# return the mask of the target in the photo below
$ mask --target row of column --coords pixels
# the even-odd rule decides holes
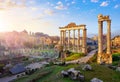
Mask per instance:
[[[70,39],[71,37],[70,36],[71,30],[62,30],[60,32],[60,43],[64,48],[65,50],[67,48],[69,51],[71,46],[70,45]],[[75,43],[76,45],[75,41],[76,37],[75,39],[75,31],[76,31],[74,28],[73,33],[73,41],[72,48],[73,46],[73,51],[77,51],[80,52],[80,48],[81,50],[80,45],[80,29],[76,29],[78,30],[78,35],[77,44],[78,42],[77,46],[77,50],[74,49],[76,49],[75,46],[76,46]],[[86,53],[86,37],[87,39],[86,34],[86,29],[83,29],[83,33],[82,42],[82,52],[85,53]],[[66,38],[66,32],[68,31],[68,38]],[[66,40],[67,40],[67,41],[66,42]],[[67,44],[67,45],[66,46],[66,44]]]

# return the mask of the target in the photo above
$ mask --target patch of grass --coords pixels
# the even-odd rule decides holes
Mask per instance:
[[[113,61],[119,61],[120,59],[120,53],[116,53],[112,54]]]
[[[72,80],[69,78],[62,78],[60,75],[61,70],[66,70],[73,67],[76,68],[76,69],[81,71],[84,76],[85,74],[85,82],[90,82],[91,79],[95,77],[100,79],[104,81],[105,82],[119,82],[120,80],[120,73],[114,71],[105,66],[101,65],[93,64],[90,65],[93,67],[93,71],[85,71],[81,70],[82,65],[78,65],[77,64],[73,65],[70,65],[62,67],[64,66],[56,66],[53,72],[50,74],[38,80],[37,82],[79,82],[77,81]]]
[[[66,59],[65,57],[65,61],[69,61],[78,59],[84,56],[84,54],[82,53],[71,53],[70,56],[69,55]]]
[[[91,79],[95,77],[100,79],[104,81],[105,82],[119,82],[120,80],[119,76],[120,78],[120,73],[116,73],[114,70],[110,69],[107,67],[102,65],[92,64],[93,70],[94,71],[82,71],[81,69],[81,71],[85,76],[86,80],[85,78],[86,81],[84,82],[90,82]]]
[[[12,82],[25,82],[36,81],[36,80],[41,78],[46,75],[51,73],[54,69],[54,66],[50,66],[52,67],[47,67],[44,69],[39,70],[34,73],[35,74],[30,75],[26,75],[23,77],[17,79]]]
[[[120,80],[120,72],[117,72],[111,69],[110,69],[107,67],[103,65],[91,64],[91,65],[93,69],[93,71],[83,71],[82,68],[83,64],[79,65],[78,64],[74,64],[72,65],[62,66],[58,66],[56,65],[51,67],[47,67],[43,69],[42,70],[35,73],[34,75],[25,77],[26,78],[17,79],[19,80],[13,82],[28,82],[27,78],[28,79],[30,80],[31,78],[33,79],[37,78],[37,81],[33,81],[36,82],[80,82],[76,80],[72,80],[68,77],[66,78],[62,78],[60,74],[61,71],[64,70],[69,70],[67,69],[75,67],[74,68],[76,69],[81,71],[81,72],[85,77],[85,82],[90,82],[91,79],[96,77],[97,78],[98,78],[104,81],[105,82],[119,82]],[[47,72],[49,70],[51,69],[53,70],[49,73],[45,74],[45,72]]]
[[[113,55],[112,53],[113,65],[116,66],[120,63],[120,53],[114,53]]]
[[[69,65],[67,66],[55,66],[55,67],[54,71],[50,74],[42,78],[41,78],[37,81],[35,82],[74,82],[69,78],[62,78],[60,74],[60,73],[62,70],[66,70],[73,67],[76,67],[78,65]]]

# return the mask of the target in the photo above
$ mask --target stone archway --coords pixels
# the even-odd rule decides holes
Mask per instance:
[[[105,62],[103,63],[111,64],[112,63],[112,59],[111,48],[111,18],[110,20],[109,16],[104,16],[101,14],[99,14],[98,17],[98,28],[99,26],[98,35],[98,50],[97,63],[100,63],[98,64]],[[103,22],[106,21],[107,23],[107,50],[105,54],[103,54],[103,48],[104,50],[103,43]]]

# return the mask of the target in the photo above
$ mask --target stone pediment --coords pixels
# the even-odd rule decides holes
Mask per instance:
[[[75,27],[78,26],[74,23],[70,23],[66,26],[64,27],[67,28]]]

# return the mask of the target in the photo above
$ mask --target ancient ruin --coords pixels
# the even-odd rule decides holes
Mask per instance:
[[[98,17],[98,28],[99,26],[98,35],[98,52],[97,63],[100,63],[98,64],[103,63],[111,64],[112,62],[111,48],[111,18],[110,20],[109,16],[104,16],[101,14],[99,14]],[[107,46],[107,50],[105,54],[103,54],[103,50],[105,47],[105,45],[103,45],[103,22],[106,21],[107,23],[107,44],[106,42]]]
[[[70,50],[71,47],[73,48],[73,50],[72,48],[73,52],[82,52],[86,54],[87,52],[86,43],[86,39],[87,33],[86,35],[87,28],[86,30],[86,25],[76,25],[75,23],[72,23],[68,24],[68,25],[64,27],[60,27],[59,30],[60,28],[60,45],[64,47],[65,50]],[[72,46],[71,46],[70,45],[70,41],[71,37],[70,34],[72,30],[73,32],[73,39],[72,37],[73,42]],[[80,30],[84,31],[83,32],[83,33],[82,36],[83,34],[82,41],[82,45],[79,44],[81,44],[80,39]],[[78,32],[77,38],[77,42],[75,42],[76,38],[75,35],[76,29],[78,31],[77,34]],[[66,37],[66,33],[68,32],[68,37]]]

